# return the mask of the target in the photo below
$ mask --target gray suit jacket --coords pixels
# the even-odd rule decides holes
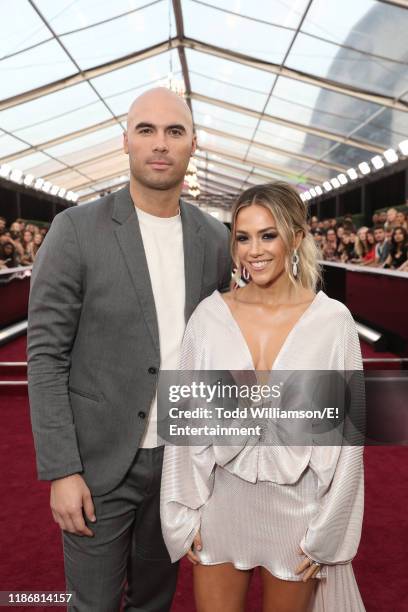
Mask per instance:
[[[156,390],[160,361],[159,335],[154,300],[138,220],[129,191],[128,187],[95,202],[68,209],[56,216],[35,261],[31,282],[28,329],[28,373],[30,405],[39,480],[50,480],[81,472],[93,494],[100,495],[112,490],[119,483],[132,463],[145,429],[150,406]],[[185,315],[186,322],[198,303],[216,289],[224,290],[230,283],[229,232],[223,224],[194,206],[180,202],[183,234],[186,292]]]

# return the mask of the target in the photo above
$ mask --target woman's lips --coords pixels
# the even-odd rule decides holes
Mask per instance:
[[[251,270],[256,271],[261,271],[265,269],[270,262],[272,260],[258,260],[260,261],[252,262],[248,262],[248,266],[249,265]]]

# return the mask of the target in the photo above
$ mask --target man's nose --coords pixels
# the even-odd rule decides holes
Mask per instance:
[[[153,146],[153,151],[165,152],[168,151],[168,145],[165,137],[160,135],[158,135]]]

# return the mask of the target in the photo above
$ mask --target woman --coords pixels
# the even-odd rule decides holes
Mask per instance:
[[[354,246],[356,257],[352,259],[352,263],[363,263],[365,257],[369,251],[369,245],[367,239],[368,227],[362,225],[357,231],[357,235]]]
[[[392,231],[390,252],[383,266],[384,268],[399,269],[408,260],[408,232],[402,227],[397,227]]]
[[[30,247],[30,258],[33,263],[35,259],[38,251],[43,241],[43,235],[38,231],[39,232],[35,233]]]
[[[374,230],[368,229],[366,233],[366,240],[367,250],[366,254],[362,257],[362,265],[373,265],[375,262],[375,243]]]
[[[338,251],[340,256],[340,261],[345,264],[355,257],[354,244],[351,240],[351,235],[349,231],[345,231],[342,236],[340,244]]]
[[[252,568],[260,567],[263,583],[263,610],[278,612],[339,612],[364,610],[350,562],[356,553],[360,536],[363,505],[362,446],[277,446],[245,445],[216,447],[166,446],[163,469],[161,507],[163,535],[173,562],[186,554],[194,564],[195,597],[198,612],[241,612],[244,608]],[[349,312],[344,305],[315,290],[319,277],[316,248],[307,228],[305,207],[296,191],[284,182],[251,187],[238,199],[232,214],[232,256],[238,271],[239,285],[245,278],[247,285],[222,295],[217,291],[200,303],[187,325],[182,347],[181,370],[277,371],[320,370],[362,370],[361,356],[356,328]]]

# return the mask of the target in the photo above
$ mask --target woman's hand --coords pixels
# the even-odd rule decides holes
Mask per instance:
[[[200,563],[200,559],[194,554],[194,551],[200,551],[202,548],[202,543],[201,538],[200,531],[198,531],[193,541],[191,549],[186,555],[190,562],[196,565]]]
[[[297,567],[295,570],[295,574],[299,574],[304,572],[303,576],[302,581],[305,582],[309,580],[309,578],[315,578],[317,574],[320,570],[322,566],[321,564],[317,564],[307,557],[299,546],[298,552],[305,557]]]

